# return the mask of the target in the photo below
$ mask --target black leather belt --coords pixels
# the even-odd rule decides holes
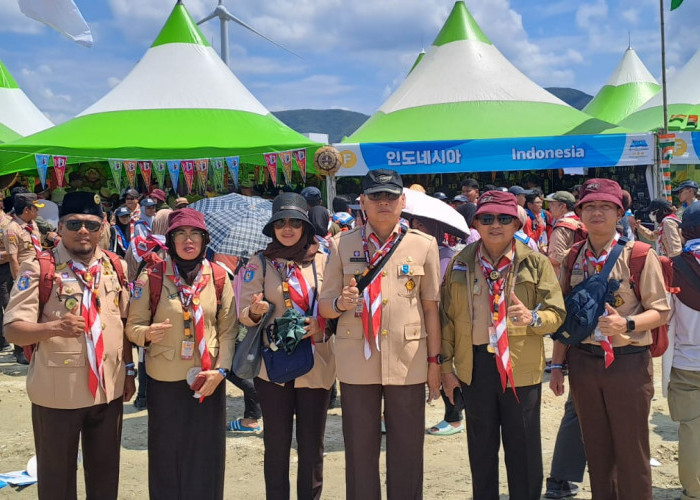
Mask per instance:
[[[480,345],[474,345],[473,348],[475,352],[483,352],[492,354],[494,353],[488,350],[489,346],[489,344],[482,344]]]
[[[649,350],[649,346],[634,346],[630,345],[630,346],[617,347],[613,347],[613,351],[615,355],[619,355],[636,354],[644,352]],[[593,344],[586,344],[582,343],[574,346],[577,348],[588,352],[600,357],[604,357],[604,350],[600,346]]]

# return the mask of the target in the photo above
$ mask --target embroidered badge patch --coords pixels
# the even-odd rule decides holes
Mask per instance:
[[[21,276],[18,281],[17,288],[21,291],[28,289],[30,281],[28,276]]]
[[[136,300],[140,299],[142,295],[143,289],[141,286],[134,286],[133,291],[133,296]]]
[[[249,269],[244,273],[243,280],[245,282],[250,282],[254,279],[255,273],[255,271],[251,269]]]

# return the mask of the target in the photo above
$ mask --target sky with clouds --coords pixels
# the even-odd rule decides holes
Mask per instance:
[[[230,65],[235,74],[269,110],[342,108],[372,114],[401,83],[421,49],[430,47],[455,2],[450,0],[225,0],[225,5],[236,16],[301,57],[290,54],[237,25],[230,24]],[[631,35],[632,45],[654,76],[660,80],[659,0],[466,0],[466,4],[487,36],[519,69],[543,87],[573,87],[593,95],[604,84],[620,60]],[[0,57],[25,92],[49,118],[58,124],[80,113],[121,81],[149,48],[175,4],[175,0],[75,0],[91,28],[96,43],[88,50],[20,13],[16,0],[0,0]],[[668,13],[670,0],[666,0],[667,66],[669,78],[700,48],[700,2],[688,0],[678,10]],[[184,0],[195,21],[204,17],[214,8],[218,0]],[[220,43],[218,19],[203,25],[203,32],[218,51]]]

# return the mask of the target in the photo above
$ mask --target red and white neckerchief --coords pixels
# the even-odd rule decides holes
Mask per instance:
[[[309,310],[312,303],[314,304],[314,310],[310,311],[310,315],[317,319],[321,330],[325,331],[325,319],[318,314],[318,300],[314,300],[316,291],[304,277],[298,264],[293,261],[288,261],[285,265],[285,278],[284,280],[287,284],[287,290],[291,301],[291,306],[301,314],[305,315],[309,314]],[[289,308],[290,305],[284,304]]]
[[[191,286],[188,286],[181,277],[175,263],[172,263],[174,274],[168,276],[177,287],[183,311],[187,311],[191,307],[194,324],[195,339],[201,359],[201,367],[203,371],[211,370],[211,358],[206,343],[204,323],[204,313],[200,298],[200,294],[209,282],[211,267],[207,259],[203,259],[198,273]],[[210,272],[205,274],[205,270]]]
[[[594,269],[594,274],[599,274],[604,266],[607,260],[609,254],[609,250],[604,250],[599,257],[595,257],[589,247],[587,246],[585,251],[584,268],[584,276],[589,277],[587,263],[592,262]],[[615,356],[611,341],[606,335],[605,338],[601,339],[599,342],[604,352],[604,358],[605,368],[607,368],[613,363]],[[617,244],[620,236],[616,231],[610,246],[610,251]]]
[[[691,254],[695,257],[697,263],[700,265],[700,238],[687,241],[685,246],[682,251]]]
[[[98,386],[104,388],[104,372],[103,366],[104,354],[103,327],[100,315],[99,285],[102,273],[102,264],[99,260],[86,268],[82,263],[70,261],[68,263],[70,268],[83,285],[83,293],[81,307],[81,314],[85,323],[85,329],[87,352],[90,368],[88,380],[89,389],[93,397],[96,397]]]
[[[139,263],[144,257],[144,256],[150,253],[155,249],[159,247],[163,249],[168,249],[165,245],[165,236],[150,234],[146,237],[140,236],[134,237],[132,236],[131,246]]]
[[[31,222],[24,225],[25,229],[29,232],[31,239],[33,245],[38,256],[43,250],[39,238],[34,231],[34,226]]]
[[[130,231],[132,239],[135,234],[135,225],[138,220],[140,220],[140,207],[136,206],[138,207],[131,213],[130,220]]]
[[[657,250],[660,255],[666,255],[664,247],[662,243],[662,236],[664,228],[664,221],[668,219],[674,220],[679,226],[681,221],[679,217],[675,214],[670,214],[663,218],[659,225],[658,231],[657,244]]]
[[[495,357],[503,391],[505,391],[509,381],[517,401],[518,397],[515,386],[511,359],[510,354],[507,327],[507,309],[505,296],[506,292],[505,287],[507,282],[506,277],[512,265],[515,254],[515,244],[513,244],[511,251],[502,257],[495,267],[484,258],[481,251],[482,245],[477,249],[477,257],[489,288],[489,295],[492,325],[496,333]]]
[[[363,291],[363,297],[362,320],[364,336],[364,359],[369,359],[372,353],[369,335],[373,335],[373,339],[376,349],[380,352],[380,344],[379,333],[382,321],[382,298],[381,273],[377,273],[373,279]],[[393,232],[383,245],[374,232],[366,237],[366,226],[362,226],[362,240],[365,257],[368,266],[363,276],[377,266],[391,250],[401,234],[405,233],[408,227],[400,222],[398,232]],[[370,256],[368,241],[372,243],[377,250]]]

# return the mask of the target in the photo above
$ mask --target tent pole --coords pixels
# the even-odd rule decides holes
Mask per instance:
[[[660,15],[661,55],[662,77],[662,87],[663,109],[664,122],[663,125],[663,133],[668,134],[668,114],[667,91],[665,53],[665,29],[664,6],[664,0],[660,0]]]

